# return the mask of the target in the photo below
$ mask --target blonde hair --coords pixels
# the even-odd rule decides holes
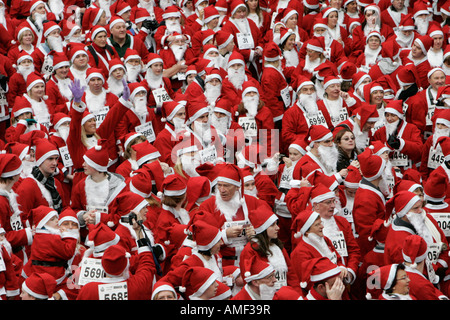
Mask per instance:
[[[83,145],[87,148],[91,147],[90,146],[87,142],[87,135],[83,125],[81,127],[81,141]],[[98,141],[100,139],[102,138],[96,133],[94,133],[94,135]]]

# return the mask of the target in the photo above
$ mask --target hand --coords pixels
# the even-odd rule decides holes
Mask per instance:
[[[311,185],[309,181],[304,177],[303,176],[300,183],[300,187],[310,187]]]
[[[245,233],[248,239],[249,239],[255,236],[256,234],[256,233],[253,226],[251,225],[249,225],[244,228],[245,229]]]
[[[360,165],[358,160],[353,160],[350,165],[353,166],[358,169],[360,168]]]
[[[349,98],[349,94],[348,93],[344,91],[340,91],[340,97],[341,97],[345,100]]]
[[[122,98],[126,101],[128,101],[130,97],[130,90],[126,81],[123,77],[122,79],[122,83],[124,88],[123,91]]]
[[[286,167],[288,168],[292,166],[292,161],[287,157],[283,157],[283,162],[284,162]]]
[[[329,300],[341,300],[342,298],[342,293],[344,292],[345,288],[343,282],[339,276],[335,281],[332,287],[330,289],[330,285],[326,281],[325,283],[327,296]]]
[[[342,169],[339,171],[339,175],[343,178],[344,178],[346,177],[348,173],[348,169]]]
[[[76,103],[80,103],[81,101],[81,99],[86,89],[86,86],[81,87],[81,85],[80,80],[76,79],[74,79],[74,81],[69,84],[69,88],[71,91],[73,95],[74,102]]]
[[[394,135],[391,134],[388,139],[387,142],[387,143],[391,148],[396,149],[396,150],[400,148],[400,141],[398,137]]]
[[[86,225],[91,224],[95,224],[95,214],[96,210],[89,210],[91,211],[87,211],[84,215],[83,213],[83,220],[84,220]]]
[[[226,229],[226,234],[227,238],[235,238],[239,236],[242,232],[243,230],[243,226],[233,226]]]
[[[160,163],[163,173],[168,174],[170,174],[172,171],[171,167],[166,163],[162,162],[160,162]]]

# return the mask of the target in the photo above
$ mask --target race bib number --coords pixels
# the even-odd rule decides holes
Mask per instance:
[[[391,161],[392,166],[397,166],[401,167],[408,166],[409,163],[409,159],[407,155],[403,154],[397,150],[396,149],[393,153]]]
[[[339,114],[337,116],[333,116],[330,114],[332,124],[335,126],[340,123],[348,119],[348,113],[346,108],[342,108],[339,110]]]
[[[428,126],[432,126],[433,124],[432,120],[431,120],[434,115],[435,111],[435,105],[432,105],[428,107],[428,111],[426,117],[426,125]]]
[[[78,281],[78,285],[82,286],[90,282],[96,282],[101,281],[107,276],[101,264],[101,259],[87,258],[83,258],[81,265],[81,269]]]
[[[93,113],[95,117],[96,121],[96,127],[98,128],[104,120],[106,116],[109,111],[109,106],[106,106],[101,108],[95,113]]]
[[[343,257],[349,256],[348,255],[348,253],[345,239],[344,235],[342,231],[338,231],[340,232],[331,233],[333,234],[328,235],[328,237],[331,241],[337,252]]]
[[[240,235],[234,238],[232,238],[228,239],[230,243],[230,247],[246,246],[244,245],[246,245],[248,241],[245,232],[245,228],[244,228]],[[249,224],[249,221],[245,220],[240,220],[238,221],[229,221],[225,222],[223,227],[225,229],[236,226],[244,226],[244,227]]]
[[[200,156],[202,164],[207,162],[214,163],[217,157],[217,153],[216,149],[214,145],[213,145],[199,151]]]
[[[352,212],[352,208],[344,207],[342,210],[342,216],[347,219],[347,220],[349,223],[353,223],[354,221]]]
[[[149,143],[153,142],[156,138],[156,136],[154,131],[153,126],[151,121],[150,121],[135,127],[135,131],[138,133],[140,133],[146,136],[147,139]]]
[[[236,34],[238,42],[238,46],[239,50],[252,49],[254,48],[254,43],[253,38],[251,33],[238,33]]]
[[[151,91],[154,97],[156,104],[157,107],[162,107],[163,103],[172,100],[169,95],[165,89],[166,88],[158,88]]]
[[[328,128],[328,126],[322,112],[319,110],[316,116],[307,117],[308,124],[309,126],[316,125],[322,125]]]
[[[128,300],[128,289],[127,282],[121,282],[119,283],[102,284],[98,286],[99,300]]]
[[[434,218],[446,237],[450,237],[450,213],[431,213],[431,214]]]
[[[278,280],[275,283],[275,288],[278,290],[282,287],[287,285],[287,271],[276,270],[275,274],[275,278]]]
[[[289,87],[288,85],[287,87],[281,90],[280,94],[285,106],[285,108],[289,108],[291,104],[291,97]]]
[[[62,146],[64,147],[59,148],[59,153],[60,151],[61,158],[65,167],[71,167],[73,166],[73,162],[72,160],[67,146]]]
[[[44,126],[49,130],[51,125],[50,116],[50,114],[46,114],[48,115],[42,115],[37,118],[36,117],[36,121],[40,124]]]
[[[430,151],[428,159],[428,168],[435,169],[441,165],[444,161],[444,156],[442,152],[442,150],[439,144],[435,147],[437,148],[430,148]]]
[[[255,119],[252,117],[240,117],[238,120],[239,125],[243,128],[244,132],[244,136],[248,138],[251,137],[256,137],[257,135],[257,125]]]
[[[441,244],[435,243],[433,243],[428,245],[428,251],[427,255],[428,259],[431,263],[436,264],[437,261],[439,257],[441,250]]]
[[[23,226],[20,215],[21,214],[15,213],[10,217],[10,225],[12,229],[12,230],[16,231],[18,230],[22,230],[23,228]]]
[[[289,189],[291,188],[290,183],[290,182],[292,179],[292,170],[284,170],[280,178],[279,186],[280,188]]]

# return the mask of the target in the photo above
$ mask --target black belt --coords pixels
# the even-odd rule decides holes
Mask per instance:
[[[222,256],[222,259],[229,260],[238,260],[238,257],[236,256]]]
[[[67,268],[68,266],[67,261],[46,261],[32,260],[32,265],[48,267],[62,267]]]

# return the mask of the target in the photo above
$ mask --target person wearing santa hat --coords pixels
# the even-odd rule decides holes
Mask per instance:
[[[222,247],[221,252],[223,259],[223,265],[233,265],[238,266],[240,259],[239,257],[242,250],[248,241],[248,238],[244,230],[248,229],[248,215],[250,211],[254,209],[269,206],[266,202],[245,194],[243,189],[243,175],[242,171],[238,166],[228,163],[224,163],[220,168],[218,175],[214,180],[216,181],[214,194],[200,205],[199,209],[209,212],[217,221],[217,225],[222,231],[225,245]]]
[[[205,11],[204,13],[205,8],[209,5],[208,1],[204,0],[195,0],[188,6],[193,8],[195,10],[189,9],[188,12],[189,16],[186,16],[186,20],[185,25],[190,29],[192,33],[194,33],[202,29],[204,17],[205,17]],[[184,4],[184,7],[186,7],[186,4]]]
[[[406,273],[411,282],[409,284],[409,293],[413,296],[417,298],[417,300],[448,300],[449,298],[445,295],[428,280],[424,275],[425,264],[428,248],[426,241],[421,237],[417,235],[410,235],[405,238],[402,248],[403,260]]]
[[[183,300],[210,300],[217,295],[218,291],[219,283],[217,276],[213,271],[203,267],[193,267],[189,268],[183,276],[182,283],[178,290],[183,298]]]
[[[386,10],[382,10],[381,13],[380,17],[381,19],[381,23],[385,24],[389,26],[393,29],[396,30],[399,26],[403,15],[406,15],[413,10],[405,5],[405,1],[395,0],[391,0],[391,4]]]
[[[375,65],[379,58],[382,47],[381,45],[385,40],[378,31],[372,31],[367,37],[365,46],[363,52],[358,51],[353,54],[359,54],[357,57],[355,62],[360,71],[369,72],[370,68]]]
[[[13,252],[12,246],[6,238],[6,233],[0,222],[0,258],[2,261],[3,266],[0,272],[1,276],[0,285],[0,300],[13,300],[17,298],[20,293],[20,289],[18,275],[19,271],[18,270],[21,265],[21,259],[16,256]]]
[[[240,270],[244,273],[244,279],[246,283],[241,290],[232,297],[231,300],[271,300],[276,291],[275,282],[276,284],[276,273],[274,267],[268,262],[257,255],[252,255],[249,259],[245,261],[245,268]]]
[[[396,77],[398,71],[398,67],[403,64],[400,55],[403,51],[402,51],[400,46],[393,38],[387,38],[382,44],[382,48],[380,52],[380,59],[370,69],[368,73],[372,80],[375,81],[379,78],[385,75],[389,76],[395,84],[397,90],[399,87]]]
[[[8,90],[6,94],[6,98],[9,106],[14,106],[14,101],[17,96],[21,96],[27,92],[27,87],[26,82],[28,75],[34,72],[35,70],[33,62],[33,59],[29,53],[23,50],[14,61],[13,67],[17,69],[16,72],[12,72],[9,78],[8,85]]]
[[[280,228],[278,225],[278,217],[274,214],[272,210],[256,210],[249,212],[249,219],[256,233],[246,245],[241,254],[240,270],[245,270],[245,264],[252,256],[257,255],[264,261],[268,262],[274,268],[276,277],[275,288],[278,290],[285,286],[289,286],[301,291],[298,285],[299,281],[295,273],[288,253],[279,237]]]
[[[45,6],[45,2],[41,0],[32,0],[29,6],[24,6],[24,8],[28,7],[28,12],[23,12],[21,15],[27,18],[21,23],[22,26],[26,26],[31,29],[34,35],[34,39],[32,44],[35,46],[41,43],[43,38],[43,22],[49,18]],[[16,7],[18,4],[20,7],[21,1],[13,3],[9,14],[13,17],[18,14],[21,9]]]
[[[413,43],[410,51],[404,50],[402,51],[402,55],[403,65],[405,65],[409,62],[412,62],[416,67],[419,78],[418,80],[419,87],[426,88],[428,87],[428,79],[427,74],[432,68],[429,61],[427,56],[428,50],[432,47],[433,43],[433,39],[428,35],[424,35],[415,39]]]
[[[405,265],[401,263],[397,264],[387,264],[377,268],[368,275],[370,281],[367,285],[367,290],[366,299],[370,300],[374,299],[379,300],[418,300],[409,293],[410,289],[410,279],[405,269]]]
[[[402,100],[392,100],[387,105],[385,109],[385,126],[377,130],[373,136],[372,140],[375,141],[377,140],[387,144],[388,147],[393,151],[390,158],[391,163],[393,167],[398,167],[402,172],[408,168],[417,164],[420,163],[423,145],[419,130],[416,126],[405,121],[402,109]]]
[[[423,150],[421,163],[419,168],[422,178],[426,181],[430,175],[432,171],[439,167],[444,163],[446,155],[443,146],[437,141],[442,137],[450,137],[450,112],[449,109],[436,113],[432,119],[433,121],[433,130],[432,134],[425,142],[423,146]]]
[[[89,64],[91,67],[101,69],[105,78],[109,73],[109,60],[116,58],[120,58],[115,48],[107,43],[107,31],[105,27],[99,26],[95,26],[90,30],[90,34],[91,44],[86,47],[89,59]]]
[[[40,273],[45,272],[53,276],[57,284],[57,290],[64,286],[67,279],[66,271],[67,263],[74,255],[79,235],[78,230],[68,229],[58,226],[58,212],[47,206],[42,205],[31,210],[30,214],[32,218],[33,224],[36,228],[36,233],[33,238],[33,242],[31,248],[30,258],[26,263],[23,268],[21,276],[23,281],[36,272]]]
[[[385,264],[398,263],[403,261],[402,247],[406,237],[412,234],[422,237],[426,242],[428,247],[428,251],[432,253],[426,260],[426,267],[424,272],[428,279],[434,284],[440,283],[444,284],[446,280],[436,275],[447,268],[448,262],[448,243],[442,229],[438,225],[435,219],[423,209],[423,201],[414,193],[407,191],[400,191],[386,203],[386,220],[392,219],[386,238],[385,253]],[[392,217],[393,210],[395,210],[395,217]]]
[[[86,78],[86,74],[87,70],[90,66],[88,62],[89,62],[89,57],[84,45],[76,43],[69,43],[66,48],[66,53],[70,63],[70,68],[69,68],[72,79],[77,79],[81,82],[83,86],[87,86]]]
[[[413,42],[419,35],[416,30],[414,23],[413,16],[411,13],[405,14],[407,15],[402,15],[400,20],[399,25],[396,30],[394,30],[395,34],[394,36],[395,41],[399,44],[402,50],[407,50],[411,48]]]
[[[51,111],[45,101],[48,98],[45,94],[45,81],[39,73],[35,72],[28,75],[26,83],[27,87],[26,86],[27,93],[23,94],[23,95],[28,101],[31,106],[35,120],[39,123],[43,125],[49,130],[52,125],[51,121],[51,117],[50,113],[54,112],[52,109]]]
[[[201,79],[204,80],[204,88],[203,92],[198,92],[200,94],[204,95],[205,99],[208,103],[212,110],[218,101],[222,93],[222,81],[221,70],[216,67],[208,67],[204,69],[206,70],[205,74],[201,76]],[[192,89],[201,87],[200,80],[196,79],[195,78],[194,83],[199,86],[191,85],[186,92],[187,100],[197,97],[197,92],[195,92]],[[208,51],[212,51],[215,47],[212,45]]]
[[[53,276],[45,272],[41,273],[36,272],[31,275],[22,283],[21,292],[20,296],[21,300],[52,300],[57,286],[57,283]]]
[[[443,63],[443,58],[444,50],[446,46],[444,46],[444,34],[441,27],[436,25],[434,25],[429,28],[428,34],[433,40],[432,46],[430,48],[427,53],[427,56],[429,60],[430,64],[432,68],[437,67],[441,67]]]
[[[355,195],[353,207],[353,217],[355,226],[355,230],[358,235],[357,241],[360,248],[362,257],[373,248],[375,244],[370,242],[368,238],[373,224],[376,219],[384,219],[385,215],[385,205],[386,199],[379,187],[383,177],[383,173],[387,162],[380,156],[373,154],[372,148],[368,147],[362,153],[358,155],[362,177]]]
[[[414,95],[408,98],[405,102],[406,111],[404,112],[406,121],[410,123],[415,124],[423,136],[424,142],[431,134],[433,122],[432,118],[436,110],[437,98],[438,90],[446,85],[446,76],[444,70],[441,68],[437,67],[430,70],[427,75],[429,85],[425,88]]]
[[[169,283],[165,281],[159,280],[154,284],[152,294],[151,300],[177,300],[177,296],[178,294],[174,287]]]
[[[123,58],[123,62],[126,70],[127,76],[127,80],[129,83],[138,82],[144,80],[144,61],[136,50],[129,48],[125,51],[125,55]]]
[[[53,54],[53,66],[52,72],[49,79],[47,80],[45,90],[46,88],[46,94],[49,98],[45,101],[51,111],[52,110],[54,111],[51,113],[61,112],[68,113],[68,109],[69,101],[73,98],[72,93],[69,88],[69,85],[73,79],[69,72],[70,63],[65,53],[57,52]]]
[[[134,171],[138,170],[139,168],[136,161],[136,151],[131,147],[134,145],[146,141],[145,135],[132,131],[127,134],[121,138],[121,144],[122,156],[124,160],[116,169],[115,172],[121,175],[126,179],[132,176]]]
[[[59,213],[62,209],[68,205],[69,199],[65,198],[62,185],[60,181],[54,177],[56,173],[58,163],[59,153],[55,145],[45,139],[40,139],[36,142],[35,159],[36,159],[35,166],[32,170],[31,175],[23,180],[17,189],[18,196],[17,201],[20,205],[23,212],[29,214],[32,209],[42,205],[50,207]]]
[[[128,81],[127,70],[122,59],[114,58],[109,61],[109,72],[107,80],[106,78],[107,92],[112,92],[115,96],[120,97],[123,91],[123,83],[122,79],[124,79],[128,82],[136,82],[134,81]]]
[[[100,281],[88,283],[82,287],[77,297],[77,300],[111,300],[111,292],[106,287],[114,286],[114,292],[117,296],[119,300],[151,300],[152,284],[154,280],[155,270],[152,253],[148,247],[148,243],[143,234],[137,232],[137,241],[138,247],[137,260],[131,260],[130,255],[122,246],[118,244],[108,247],[105,251],[101,259],[101,264],[107,276]],[[140,225],[136,224],[136,231],[139,231]],[[133,273],[129,271],[136,268]],[[108,290],[101,290],[103,288]]]
[[[10,153],[2,153],[0,156],[0,163],[1,167],[0,174],[0,209],[2,213],[0,217],[0,222],[5,234],[5,238],[9,243],[15,254],[18,257],[23,261],[28,259],[27,254],[25,249],[32,243],[32,237],[33,239],[31,228],[20,207],[17,201],[17,195],[13,188],[13,186],[18,180],[23,167],[21,160],[17,155]],[[24,152],[27,153],[28,146]]]

